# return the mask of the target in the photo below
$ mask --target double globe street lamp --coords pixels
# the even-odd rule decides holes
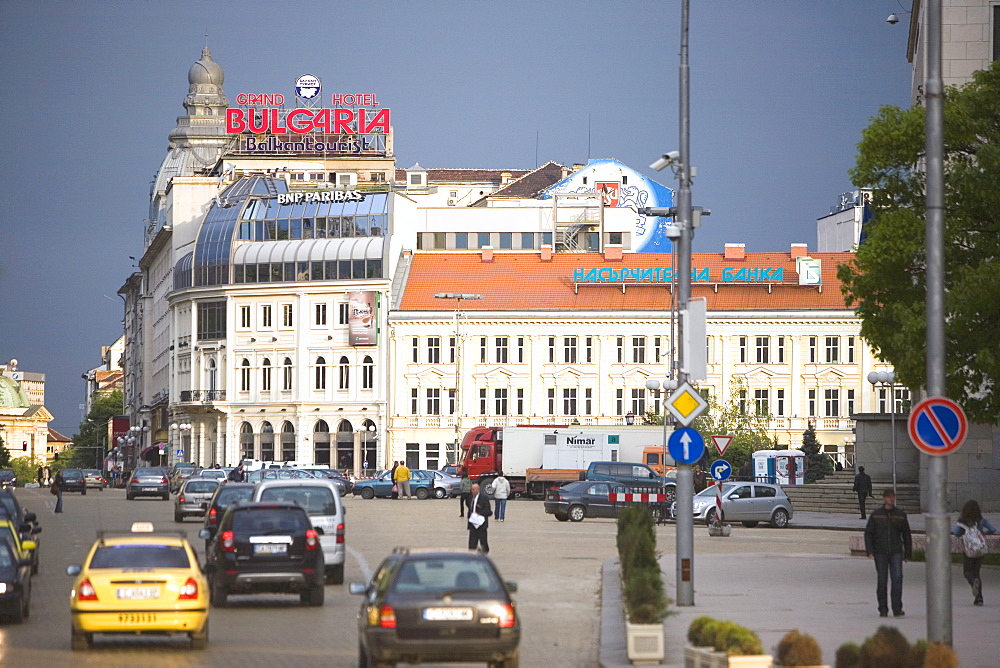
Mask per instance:
[[[892,488],[895,493],[897,484],[896,467],[896,447],[895,408],[896,404],[895,389],[895,374],[891,371],[872,371],[867,376],[868,382],[872,384],[873,388],[878,387],[888,388],[889,392],[889,400],[891,420],[891,440],[892,462]]]

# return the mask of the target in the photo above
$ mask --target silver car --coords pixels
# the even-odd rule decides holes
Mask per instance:
[[[140,467],[135,469],[126,484],[126,497],[129,501],[140,496],[157,496],[164,500],[169,500],[170,494],[169,481],[163,468],[159,467]]]
[[[432,471],[425,471],[434,479],[433,486],[434,490],[433,493],[434,497],[439,499],[457,496],[460,494],[461,482],[462,478],[445,474],[441,471],[436,470]]]
[[[792,502],[779,485],[751,482],[724,482],[721,489],[722,511],[722,521],[739,522],[750,529],[762,521],[778,528],[786,527],[793,514]],[[709,524],[714,520],[717,512],[716,487],[711,485],[693,497],[693,510],[694,518]],[[671,506],[671,516],[676,518],[676,503]]]
[[[187,516],[204,517],[208,503],[221,481],[217,479],[192,476],[185,480],[175,500],[174,515],[174,522],[183,522]]]

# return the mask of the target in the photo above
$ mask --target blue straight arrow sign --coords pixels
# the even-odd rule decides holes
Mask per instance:
[[[696,462],[704,455],[705,449],[704,440],[699,432],[691,428],[683,428],[674,431],[670,436],[668,442],[668,450],[676,462],[683,464],[690,464]]]

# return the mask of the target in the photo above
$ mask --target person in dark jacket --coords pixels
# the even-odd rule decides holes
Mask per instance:
[[[489,550],[488,539],[488,518],[492,515],[491,504],[485,493],[481,493],[479,483],[472,483],[467,507],[468,513],[468,523],[469,539],[468,546],[469,550],[476,550],[478,545],[481,554],[488,554]]]
[[[865,530],[866,556],[874,558],[877,576],[877,585],[876,592],[880,616],[885,617],[889,614],[886,596],[887,580],[890,584],[891,604],[893,615],[899,617],[904,616],[902,601],[902,587],[903,579],[902,562],[912,559],[912,542],[910,529],[906,513],[895,507],[895,491],[887,488],[883,493],[883,507],[875,510],[870,514]]]
[[[872,481],[869,475],[865,473],[864,466],[859,466],[854,480],[853,491],[857,493],[860,511],[860,519],[866,519],[866,511],[865,502],[868,497],[872,496]]]
[[[957,524],[951,532],[957,536],[963,536],[969,527],[975,527],[984,536],[997,533],[995,527],[982,515],[979,503],[974,500],[969,500],[964,505]],[[972,588],[974,599],[974,605],[981,607],[984,603],[982,593],[982,583],[980,575],[981,567],[984,557],[970,557],[963,553],[963,575]]]

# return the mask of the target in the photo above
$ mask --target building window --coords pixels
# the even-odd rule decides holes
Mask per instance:
[[[481,232],[477,234],[477,240],[478,248],[481,248],[485,246],[491,246],[490,233],[485,233]]]
[[[584,415],[593,415],[592,394],[592,388],[585,388],[584,393],[585,402],[584,409]]]
[[[441,341],[440,337],[428,337],[427,342],[427,362],[430,364],[440,364],[441,355],[440,357],[441,350]]]
[[[855,337],[851,336],[847,337],[846,346],[847,364],[856,364],[856,341]]]
[[[349,372],[349,361],[346,356],[342,356],[339,361],[338,372],[339,389],[349,389],[349,381],[350,377]]]
[[[349,303],[339,303],[338,306],[338,325],[347,325],[349,320]]]
[[[824,391],[825,407],[825,413],[826,417],[840,417],[839,390],[837,389],[827,389]]]
[[[816,417],[816,399],[817,393],[816,389],[809,389],[807,393],[808,404],[807,409],[807,413],[808,417]]]
[[[197,340],[217,340],[226,338],[226,304],[224,300],[215,302],[198,302],[197,307]]]
[[[317,326],[325,326],[327,323],[327,304],[323,303],[315,304],[315,313],[314,324]]]
[[[295,439],[294,428],[290,422],[287,421],[282,424],[281,439],[281,445],[282,461],[288,462],[296,460],[295,449]]]
[[[250,361],[244,358],[241,363],[240,372],[240,390],[243,392],[247,392],[250,390],[251,374]]]
[[[524,415],[524,389],[516,389],[516,415]]]
[[[261,317],[260,328],[270,328],[273,326],[272,321],[272,309],[271,305],[261,305]]]
[[[564,363],[571,364],[575,364],[577,361],[577,354],[578,338],[574,336],[574,337],[563,337],[564,351]]]
[[[362,389],[369,390],[374,389],[374,364],[371,356],[365,356],[362,365]]]
[[[324,357],[321,356],[316,359],[314,386],[314,390],[326,390],[326,362]]]
[[[440,415],[440,389],[436,388],[429,388],[426,390],[427,412],[428,415]]]
[[[755,339],[755,359],[757,364],[769,364],[770,341],[768,336],[757,336]]]
[[[509,341],[508,337],[496,337],[495,342],[495,360],[497,364],[508,364],[508,351]]]
[[[456,361],[456,337],[449,337],[449,363],[453,365]]]
[[[817,363],[818,359],[818,337],[812,336],[808,337],[809,359],[809,363]]]
[[[479,411],[480,415],[487,415],[487,392],[485,388],[481,388],[479,391]]]
[[[440,443],[426,443],[426,465],[428,470],[437,470],[440,464]]]
[[[517,363],[524,363],[525,340],[524,337],[517,337]]]
[[[274,459],[274,434],[273,427],[269,422],[265,422],[262,426],[261,431],[261,447],[260,458],[266,461],[270,461]]]
[[[411,415],[418,415],[418,405],[419,397],[417,388],[411,388]]]
[[[556,337],[548,337],[548,363],[555,363],[556,353],[555,349],[556,341]]]
[[[624,389],[616,389],[616,415],[624,415]]]
[[[547,415],[555,415],[555,389],[550,387],[547,391]]]
[[[855,389],[846,389],[846,416],[849,417],[854,414],[855,400]]]
[[[508,415],[508,390],[505,388],[494,389],[495,409],[495,415]]]
[[[271,380],[272,372],[270,360],[265,358],[262,363],[262,383],[261,390],[268,393],[271,389]]]
[[[292,363],[290,358],[286,357],[283,362],[283,367],[282,372],[283,378],[282,389],[285,391],[292,391],[293,375]]]
[[[739,336],[738,339],[739,359],[739,363],[747,363],[748,359],[747,340],[748,340],[746,336]]]
[[[646,411],[645,405],[646,393],[645,388],[631,389],[631,407],[630,409],[633,414],[637,416],[644,415]]]
[[[755,410],[758,415],[769,415],[769,390],[765,389],[754,389]]]
[[[484,364],[488,362],[488,337],[479,337],[480,357],[480,363]]]
[[[740,389],[737,397],[738,407],[739,413],[745,415],[747,412],[747,389]]]
[[[512,233],[508,232],[501,232],[499,235],[500,249],[503,250],[508,249],[512,249]]]
[[[617,363],[624,363],[625,359],[624,337],[616,337]]]
[[[593,337],[585,337],[585,355],[584,362],[590,364],[594,362],[594,357],[593,352],[594,348],[593,343]]]
[[[636,364],[644,364],[646,357],[646,337],[632,337],[632,362]]]
[[[563,415],[577,415],[577,389],[573,388],[564,388],[562,392],[563,396]]]
[[[419,363],[419,341],[420,341],[418,337],[412,337],[411,342],[411,349],[412,353],[411,358],[413,363]]]
[[[825,337],[825,359],[828,364],[839,364],[839,337],[833,336]]]
[[[521,233],[521,249],[527,250],[528,249],[534,249],[535,245],[534,237],[534,233]]]
[[[251,311],[250,306],[240,306],[240,316],[241,328],[246,329],[251,328]]]
[[[776,389],[776,416],[785,416],[785,389]]]
[[[370,172],[370,181],[375,182],[386,182],[386,172]]]
[[[457,410],[456,390],[452,388],[448,390],[448,407],[449,415],[455,415]]]
[[[652,362],[659,365],[663,360],[662,337],[657,336],[653,338]]]
[[[785,364],[785,336],[781,336],[777,338],[776,352],[777,360],[776,360],[778,364]]]

